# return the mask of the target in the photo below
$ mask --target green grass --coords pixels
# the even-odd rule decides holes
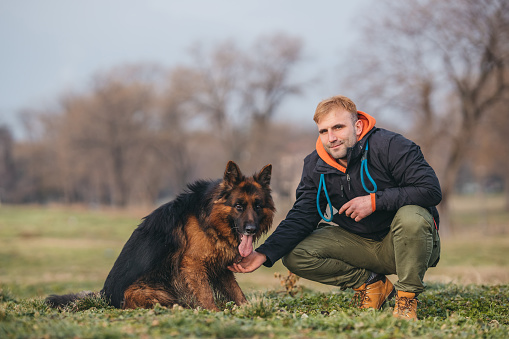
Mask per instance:
[[[291,338],[389,338],[426,337],[444,338],[449,337],[473,337],[506,338],[509,328],[509,288],[505,286],[465,286],[433,284],[420,298],[420,322],[411,322],[393,319],[389,305],[380,311],[361,310],[351,307],[349,299],[352,293],[324,293],[307,291],[295,297],[291,297],[274,292],[249,294],[250,305],[240,307],[227,303],[221,312],[159,307],[149,310],[119,310],[106,306],[102,300],[90,298],[61,311],[49,309],[40,298],[17,299],[8,293],[0,293],[0,338],[78,337],[89,338],[163,337],[252,338],[268,338],[272,337]]]
[[[302,292],[293,297],[282,292],[275,272],[286,274],[286,269],[279,263],[270,269],[264,267],[251,274],[238,275],[238,279],[251,304],[241,307],[230,304],[223,305],[221,312],[158,307],[152,310],[122,311],[109,307],[100,299],[89,298],[61,311],[50,309],[43,303],[44,297],[52,293],[60,294],[85,290],[99,291],[121,248],[139,222],[149,211],[133,211],[87,210],[83,208],[0,206],[0,338],[80,337],[85,338],[165,337],[250,338],[280,337],[297,338],[344,338],[463,337],[506,338],[509,328],[509,237],[506,231],[509,215],[499,209],[494,211],[487,224],[480,224],[482,212],[471,209],[477,205],[470,200],[459,204],[473,206],[463,210],[459,209],[454,213],[456,224],[462,223],[467,231],[442,239],[442,258],[438,267],[429,270],[426,276],[428,288],[419,298],[419,322],[413,323],[392,319],[390,304],[381,311],[361,311],[349,305],[352,292],[301,280]]]

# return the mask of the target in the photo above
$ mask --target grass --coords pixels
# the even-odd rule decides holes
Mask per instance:
[[[65,293],[86,290],[98,291],[123,245],[141,219],[149,210],[126,211],[104,210],[90,210],[82,208],[0,206],[0,338],[29,338],[60,337],[93,338],[158,337],[257,338],[274,337],[303,338],[344,338],[463,337],[506,337],[509,329],[509,238],[507,232],[509,213],[499,210],[481,218],[482,211],[475,210],[476,203],[470,199],[457,205],[472,207],[453,214],[457,225],[462,224],[462,232],[442,240],[442,258],[438,267],[429,270],[426,276],[428,288],[419,298],[419,322],[411,323],[391,318],[391,304],[379,312],[358,310],[349,304],[353,293],[299,279],[299,293],[292,297],[284,291],[274,273],[286,274],[286,269],[279,263],[272,269],[262,268],[251,274],[238,275],[238,279],[250,302],[247,306],[238,307],[232,304],[222,305],[222,312],[158,307],[151,310],[122,311],[106,306],[101,299],[89,298],[61,311],[49,309],[42,301],[50,293]],[[493,207],[497,204],[486,202],[483,206]]]
[[[351,307],[349,299],[352,293],[321,293],[307,290],[294,298],[274,292],[249,294],[250,304],[241,308],[227,303],[221,313],[198,309],[166,308],[158,306],[150,310],[119,310],[106,306],[102,300],[90,298],[61,311],[49,309],[40,298],[17,299],[8,293],[1,295],[0,312],[0,337],[5,338],[29,337],[33,338],[50,337],[62,338],[75,337],[87,338],[170,337],[183,338],[196,337],[219,338],[269,338],[273,337],[296,338],[355,338],[458,337],[477,337],[506,338],[509,327],[509,291],[507,286],[496,287],[444,285],[434,284],[420,298],[420,322],[411,322],[393,319],[390,306],[381,311],[361,310]]]

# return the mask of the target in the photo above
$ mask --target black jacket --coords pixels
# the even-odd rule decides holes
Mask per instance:
[[[267,260],[264,265],[269,267],[290,251],[316,228],[321,219],[317,209],[317,195],[321,174],[324,174],[325,184],[334,209],[333,222],[351,232],[370,239],[382,240],[389,231],[390,225],[398,209],[405,205],[418,205],[430,210],[438,228],[439,218],[436,208],[442,198],[439,182],[434,171],[425,160],[419,146],[397,133],[374,127],[374,119],[365,113],[359,112],[367,129],[361,139],[347,152],[347,168],[343,168],[326,153],[319,139],[317,143],[317,149],[305,158],[302,176],[296,192],[296,201],[285,219],[279,225],[274,232],[256,251],[267,255]],[[377,191],[371,199],[375,199],[376,209],[371,215],[358,222],[337,212],[344,203],[356,197],[368,195],[362,186],[360,174],[361,160],[368,139],[369,140],[368,161],[368,169],[377,186]],[[320,206],[322,213],[329,216],[326,199],[322,188],[320,196]],[[370,191],[373,187],[364,174],[366,186]]]

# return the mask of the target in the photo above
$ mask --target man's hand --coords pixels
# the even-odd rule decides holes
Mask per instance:
[[[260,267],[266,260],[266,255],[255,251],[253,251],[249,256],[242,258],[241,261],[230,266],[228,266],[228,269],[234,272],[239,273],[248,273],[252,272]]]
[[[371,197],[369,195],[367,196],[357,197],[349,201],[343,205],[340,209],[338,214],[345,213],[346,216],[351,218],[358,222],[364,218],[368,216],[373,213],[371,201]]]

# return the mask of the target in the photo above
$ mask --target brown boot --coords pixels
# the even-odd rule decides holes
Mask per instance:
[[[397,293],[394,310],[392,315],[397,318],[409,320],[417,320],[417,303],[418,301],[416,297],[415,293],[399,291]]]
[[[393,297],[395,293],[395,290],[393,285],[384,275],[380,275],[369,283],[364,284],[358,288],[354,288],[355,293],[353,299],[353,301],[360,309],[373,308],[378,310],[381,309],[385,302]]]

